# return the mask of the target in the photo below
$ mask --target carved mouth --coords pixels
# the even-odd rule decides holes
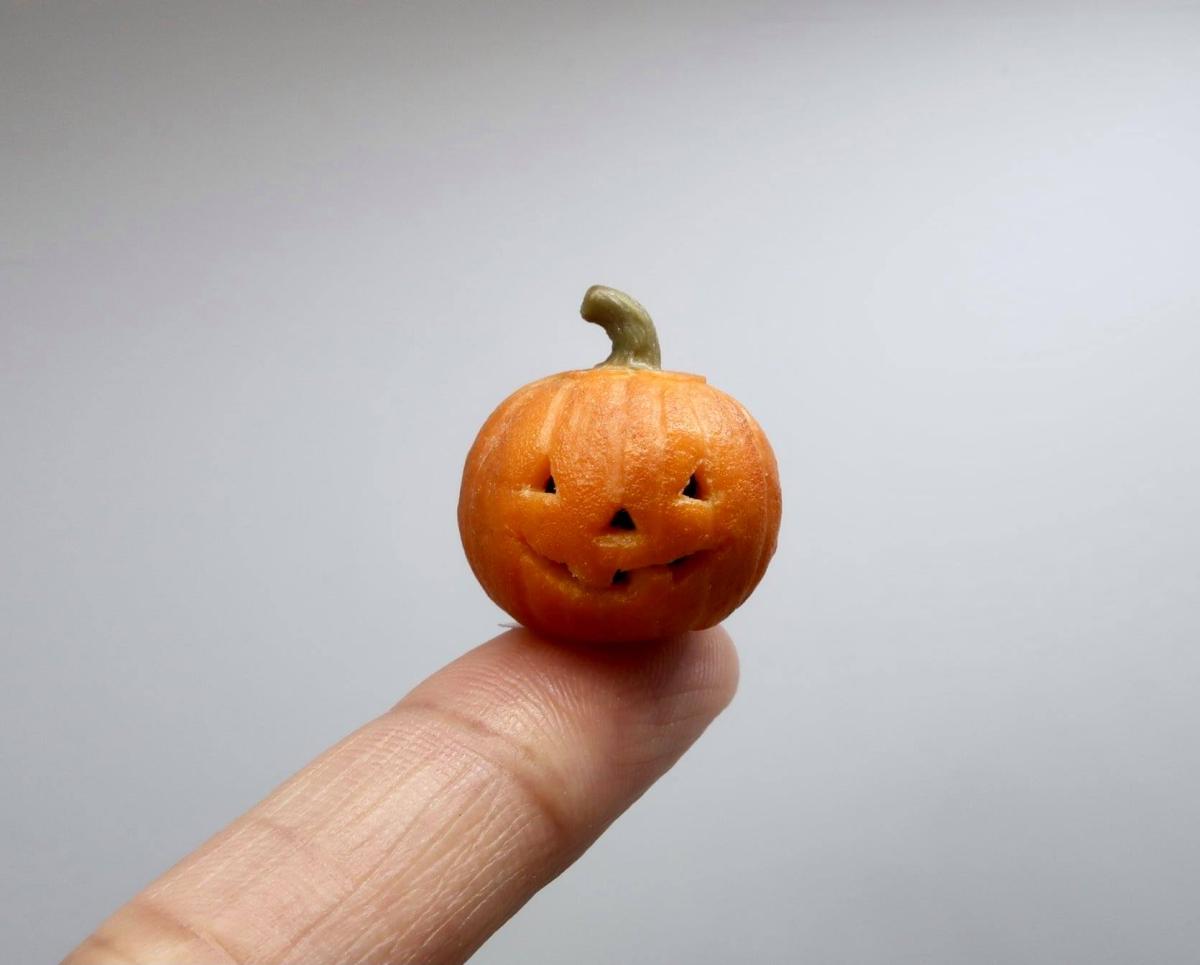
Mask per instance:
[[[633,573],[648,571],[668,571],[674,579],[680,579],[688,573],[695,563],[707,551],[699,551],[674,559],[664,564],[651,564],[631,570],[618,569],[614,573],[610,585],[617,586],[629,584]]]
[[[615,569],[609,583],[609,588],[617,590],[628,588],[640,580],[642,574],[669,574],[673,583],[683,579],[694,571],[714,550],[699,550],[662,563],[655,563],[629,569]],[[594,589],[602,589],[582,579],[574,572],[569,564],[551,558],[533,548],[524,538],[518,540],[534,560],[560,577],[568,579],[579,586]]]

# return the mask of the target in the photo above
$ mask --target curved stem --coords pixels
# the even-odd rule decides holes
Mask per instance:
[[[619,366],[658,370],[661,366],[660,348],[654,324],[645,308],[629,295],[607,286],[593,285],[585,294],[580,311],[583,319],[602,326],[612,341],[613,348],[608,358],[597,366]]]

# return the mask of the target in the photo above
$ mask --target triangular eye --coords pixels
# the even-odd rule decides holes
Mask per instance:
[[[548,494],[556,494],[557,490],[554,478],[551,474],[550,476],[548,476],[544,485],[544,492]]]
[[[700,491],[700,485],[696,475],[692,473],[687,484],[682,491],[682,496],[693,499],[699,499],[703,498]]]

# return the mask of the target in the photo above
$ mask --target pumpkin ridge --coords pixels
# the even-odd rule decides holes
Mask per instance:
[[[688,402],[692,415],[693,423],[700,435],[702,443],[701,450],[706,454],[711,451],[711,436],[706,418],[700,416],[696,404],[699,393],[689,395]],[[702,600],[701,612],[707,613],[711,606],[711,602],[714,589],[714,574],[710,568],[705,584],[705,588]],[[710,483],[709,488],[710,501],[717,501],[719,493]]]
[[[542,452],[549,458],[551,437],[553,430],[557,423],[566,395],[574,386],[574,381],[559,376],[560,382],[548,404],[541,425],[534,442]]]
[[[762,445],[761,431],[756,422],[742,404],[732,397],[728,397],[739,417],[749,432],[751,444],[755,452],[760,470],[761,482],[762,512],[765,523],[771,512],[769,493],[770,486],[767,471],[767,458]],[[755,578],[743,596],[744,600],[765,571],[766,565],[763,558],[767,551],[770,539],[769,526],[762,525],[754,570]]]
[[[625,445],[618,445],[616,453],[609,462],[608,487],[610,500],[619,506],[618,512],[623,508],[625,481]],[[617,414],[617,418],[621,425],[627,425],[629,421],[629,415],[630,379],[620,380],[620,398],[615,407]]]

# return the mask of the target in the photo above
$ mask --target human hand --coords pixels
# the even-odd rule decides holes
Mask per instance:
[[[557,646],[523,629],[511,630],[477,648],[427,679],[388,712],[346,737],[115,913],[65,961],[64,965],[267,963],[462,963],[536,892],[565,869],[692,744],[734,695],[738,661],[728,634],[718,628],[647,645],[604,649]]]

